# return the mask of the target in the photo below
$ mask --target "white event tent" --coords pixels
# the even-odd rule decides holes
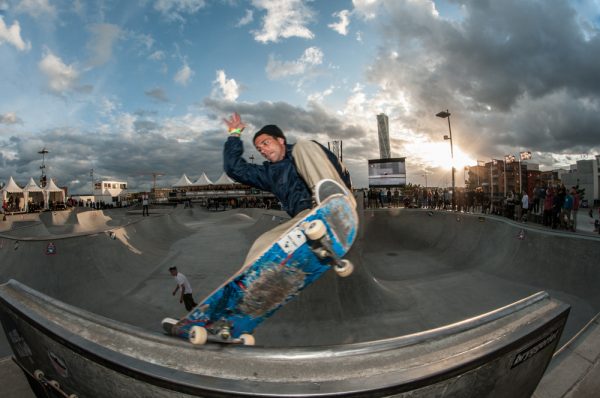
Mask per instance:
[[[48,209],[49,207],[49,202],[53,201],[54,202],[60,202],[65,203],[65,193],[63,189],[57,187],[53,179],[50,179],[50,182],[43,189],[45,197],[45,208]]]
[[[45,201],[45,194],[42,188],[39,187],[32,177],[27,184],[23,189],[25,198],[25,211],[29,211],[29,206],[31,202],[35,203],[40,204]]]
[[[2,199],[3,203],[8,202],[12,200],[17,205],[19,210],[22,211],[24,208],[26,201],[26,194],[23,189],[19,187],[11,176],[8,182],[5,187],[1,189],[2,195]]]
[[[228,185],[239,184],[239,183],[230,178],[224,171],[221,176],[219,178],[214,184],[217,185]]]
[[[201,176],[191,185],[196,186],[206,186],[211,185],[213,184],[211,180],[207,177],[207,175],[203,172]]]
[[[172,186],[175,188],[179,188],[188,187],[192,185],[192,183],[186,175],[185,172],[180,179]]]

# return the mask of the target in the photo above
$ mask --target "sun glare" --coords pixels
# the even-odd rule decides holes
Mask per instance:
[[[452,163],[457,171],[464,169],[465,166],[473,165],[477,162],[467,154],[459,147],[455,145],[454,148],[454,159],[452,159],[449,143],[445,142],[427,142],[423,143],[408,144],[408,150],[409,156],[421,163],[428,168],[439,168],[451,171]]]

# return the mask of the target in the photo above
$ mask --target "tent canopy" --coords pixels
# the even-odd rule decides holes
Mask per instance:
[[[213,184],[203,171],[202,175],[191,185],[198,186],[204,186],[211,185]]]
[[[2,190],[8,193],[19,193],[23,192],[23,189],[19,187],[11,176],[7,184]]]
[[[43,192],[42,188],[39,187],[32,177],[31,177],[28,183],[23,189],[24,191],[31,192]]]
[[[214,184],[217,185],[226,185],[239,184],[233,180],[224,172],[223,172],[221,176],[219,178]]]
[[[192,183],[186,175],[185,172],[181,177],[173,186],[174,187],[184,187],[191,186],[192,184]]]
[[[24,207],[27,200],[27,193],[23,189],[19,187],[11,176],[8,181],[5,187],[1,189],[2,197],[2,203],[9,201],[9,197],[16,201],[20,211]]]
[[[50,201],[65,202],[65,193],[63,189],[57,187],[53,179],[50,179],[48,184],[43,189],[46,199],[45,204],[45,208],[48,209]]]

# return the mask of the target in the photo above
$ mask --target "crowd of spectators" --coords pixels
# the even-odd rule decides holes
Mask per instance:
[[[531,194],[509,191],[505,196],[501,193],[491,198],[489,194],[479,190],[471,190],[457,189],[454,210],[458,212],[491,214],[508,218],[520,222],[530,222],[537,223],[552,229],[572,231],[577,231],[577,216],[580,211],[586,211],[586,215],[594,224],[594,232],[600,232],[600,207],[595,217],[593,206],[585,209],[581,209],[582,199],[578,187],[566,188],[563,183],[546,186],[537,185]],[[410,207],[425,208],[443,210],[453,210],[451,190],[446,189],[413,187],[405,195],[397,188],[374,188],[363,190],[365,208],[375,209],[379,208]],[[583,213],[578,217],[582,219]]]

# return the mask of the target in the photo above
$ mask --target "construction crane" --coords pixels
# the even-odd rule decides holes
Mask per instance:
[[[155,192],[156,186],[157,177],[162,176],[166,175],[165,174],[160,172],[148,172],[144,173],[139,173],[133,176],[138,176],[151,175],[153,179],[152,186],[152,191]]]

